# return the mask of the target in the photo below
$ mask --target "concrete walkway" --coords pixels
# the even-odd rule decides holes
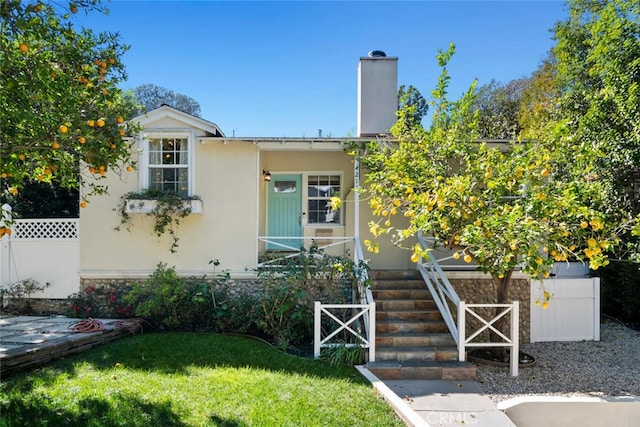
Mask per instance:
[[[358,366],[358,370],[371,382],[376,390],[384,397],[397,413],[409,426],[432,427],[475,426],[484,427],[512,427],[516,426],[505,413],[497,409],[496,405],[486,396],[482,392],[478,384],[473,381],[413,380],[389,380],[383,381],[379,379],[364,367]]]

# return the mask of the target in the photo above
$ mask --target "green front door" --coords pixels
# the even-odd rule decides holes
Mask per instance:
[[[302,245],[302,240],[298,238],[302,237],[302,200],[301,175],[273,175],[271,181],[269,182],[267,235],[270,237],[267,249],[272,250],[299,250]],[[286,237],[286,239],[275,239],[271,237]]]

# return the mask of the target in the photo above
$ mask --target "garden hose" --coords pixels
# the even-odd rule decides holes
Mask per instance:
[[[78,322],[70,326],[71,330],[76,333],[86,333],[104,331],[104,324],[100,320],[94,319],[88,318],[90,319],[85,319]]]

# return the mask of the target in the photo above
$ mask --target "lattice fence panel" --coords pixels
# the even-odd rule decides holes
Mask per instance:
[[[36,220],[16,220],[12,228],[12,238],[17,239],[78,239],[78,225],[79,221],[76,219],[38,219]]]

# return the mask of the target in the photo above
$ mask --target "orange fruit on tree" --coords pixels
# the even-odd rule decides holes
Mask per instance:
[[[82,201],[80,204],[80,208],[86,208],[87,204],[86,202]]]
[[[94,127],[95,125],[95,121],[93,120],[87,120],[87,125],[90,127]]]
[[[115,60],[114,58],[109,58],[108,60],[109,64],[114,65],[116,61]]]
[[[54,141],[52,144],[52,148],[54,149],[58,149],[60,148],[60,144],[58,142]]]
[[[0,174],[0,178],[7,178],[8,174],[7,176],[7,173],[3,172]]]
[[[18,157],[19,160],[25,160],[25,155],[23,154],[19,154]]]
[[[470,263],[472,260],[472,259],[471,255],[467,254],[463,258],[466,263]]]
[[[124,122],[124,118],[122,116],[118,116],[116,120],[118,124],[122,124]]]
[[[103,127],[105,124],[104,120],[102,119],[100,119],[96,121],[96,125],[99,127]]]
[[[133,168],[131,166],[127,166],[126,168],[127,172],[129,172],[133,171]]]
[[[19,45],[19,48],[21,52],[26,53],[28,50],[28,46],[25,44],[23,43]]]
[[[80,136],[78,140],[80,144],[85,144],[86,142],[86,138],[82,136]]]
[[[66,125],[61,125],[59,128],[60,133],[67,133],[68,129]]]

